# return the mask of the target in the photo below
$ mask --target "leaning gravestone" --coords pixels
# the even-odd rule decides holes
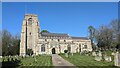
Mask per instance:
[[[115,66],[119,66],[120,68],[120,53],[116,52],[114,58],[114,62]]]

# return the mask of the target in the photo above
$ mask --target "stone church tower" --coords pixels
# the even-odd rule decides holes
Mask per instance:
[[[20,56],[25,56],[26,54],[27,49],[32,49],[34,54],[36,53],[36,48],[39,37],[40,29],[38,20],[38,16],[33,14],[26,14],[23,21],[22,28],[21,36],[20,49]]]

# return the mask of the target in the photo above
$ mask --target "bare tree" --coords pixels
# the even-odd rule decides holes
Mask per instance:
[[[116,19],[114,20],[110,23],[110,24],[112,28],[113,32],[114,39],[118,44],[120,41],[120,22]]]
[[[113,31],[111,30],[112,29],[107,26],[101,26],[100,29],[99,28],[96,32],[96,35],[95,35],[98,42],[97,46],[98,44],[98,46],[103,48],[106,49],[107,48],[108,50],[111,46],[112,39],[113,33]]]
[[[120,21],[117,19],[113,19],[115,20],[111,21],[110,25],[111,25],[113,32],[113,45],[116,46],[117,49],[120,49]]]

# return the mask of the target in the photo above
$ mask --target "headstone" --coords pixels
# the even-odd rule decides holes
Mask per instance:
[[[96,56],[96,52],[92,52],[92,56]]]
[[[99,50],[98,56],[102,56],[102,52],[100,51]]]
[[[89,56],[89,54],[86,54],[86,56]]]
[[[68,59],[68,53],[65,53],[65,55]]]
[[[0,56],[1,59],[3,57],[1,56]]]
[[[110,62],[112,61],[111,56],[104,56],[105,61]]]
[[[114,56],[116,54],[113,52],[110,54]]]
[[[116,52],[114,58],[114,64],[115,66],[119,66],[120,68],[120,53]]]
[[[29,57],[29,55],[26,55],[26,57]]]
[[[95,59],[97,61],[101,61],[102,59],[102,57],[100,56],[96,56]]]

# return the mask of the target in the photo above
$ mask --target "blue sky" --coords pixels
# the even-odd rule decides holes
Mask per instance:
[[[76,36],[88,36],[88,26],[92,25],[93,26],[96,28],[99,28],[100,24],[101,25],[109,24],[111,20],[118,18],[118,3],[116,2],[68,2],[70,3],[64,2],[56,2],[58,3],[52,2],[27,2],[21,2],[21,3],[16,2],[10,3],[5,2],[7,3],[2,3],[2,28],[5,29],[6,29],[14,35],[16,34],[20,34],[21,32],[22,24],[24,17],[25,13],[37,14],[39,18],[41,29],[41,30],[45,29],[51,32],[58,33],[68,33],[69,35]],[[26,9],[25,11],[25,7],[26,5]]]

